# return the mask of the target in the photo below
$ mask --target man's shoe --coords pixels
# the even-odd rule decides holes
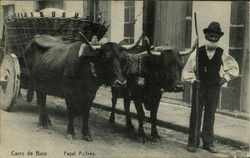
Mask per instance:
[[[218,152],[214,146],[203,146],[203,150],[204,149],[212,153],[217,153]]]
[[[197,147],[191,146],[187,146],[187,151],[191,152],[195,152],[199,149]]]

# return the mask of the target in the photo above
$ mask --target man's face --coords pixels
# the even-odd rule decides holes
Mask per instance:
[[[215,33],[211,32],[212,33],[207,33],[205,36],[207,40],[211,42],[215,42],[219,41],[219,40],[221,36]]]

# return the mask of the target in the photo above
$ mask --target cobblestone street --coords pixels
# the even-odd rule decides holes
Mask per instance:
[[[101,158],[112,157],[178,157],[231,157],[235,156],[240,157],[244,157],[249,153],[245,150],[242,150],[226,145],[219,143],[215,143],[220,152],[216,154],[212,154],[200,148],[197,153],[190,153],[186,151],[187,134],[164,128],[158,127],[158,131],[161,137],[161,142],[157,143],[149,141],[145,144],[142,144],[137,138],[137,120],[133,119],[132,121],[136,129],[133,135],[128,135],[125,128],[125,117],[122,115],[116,115],[116,124],[114,127],[108,124],[108,120],[110,112],[96,108],[91,108],[89,124],[93,142],[86,142],[80,139],[81,118],[79,117],[75,118],[76,133],[77,139],[74,141],[65,139],[67,120],[66,106],[63,99],[48,96],[47,101],[48,109],[52,125],[47,129],[43,129],[37,128],[38,116],[38,111],[35,99],[31,104],[26,103],[23,98],[19,98],[12,112],[1,111],[1,129],[2,138],[1,153],[3,158],[9,158],[14,157],[12,152],[20,152],[24,154],[24,156],[15,156],[18,157],[38,157],[36,156],[27,156],[28,151],[34,152],[38,151],[46,153],[48,158],[81,157],[78,152],[94,153],[93,157]],[[96,97],[95,101],[102,100],[103,103],[110,102],[109,97],[102,98],[104,91],[100,90]],[[148,137],[150,133],[150,124],[145,122],[144,127]]]

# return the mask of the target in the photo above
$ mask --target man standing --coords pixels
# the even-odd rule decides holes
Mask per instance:
[[[206,44],[198,48],[198,75],[199,80],[197,80],[195,75],[196,69],[196,52],[192,53],[189,58],[186,65],[183,70],[183,80],[189,82],[193,83],[192,103],[190,119],[189,130],[189,134],[187,150],[191,152],[196,152],[199,146],[200,142],[199,135],[201,125],[201,121],[202,111],[204,107],[204,117],[203,122],[202,133],[203,149],[207,150],[210,152],[215,153],[217,152],[213,144],[214,140],[214,125],[215,115],[216,109],[218,105],[220,93],[220,87],[225,83],[233,78],[237,77],[239,73],[238,65],[234,58],[229,55],[223,51],[223,49],[219,47],[218,41],[224,34],[221,30],[219,22],[211,22],[208,27],[203,30],[204,35],[205,33]],[[197,87],[199,88],[198,101],[198,114],[196,111],[196,93]],[[223,76],[220,76],[220,71],[222,65],[225,72]],[[195,129],[197,129],[197,134],[195,133]],[[195,138],[197,139],[195,144]]]

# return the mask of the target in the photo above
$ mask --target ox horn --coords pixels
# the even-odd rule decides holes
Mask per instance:
[[[84,39],[89,46],[94,50],[100,49],[101,47],[101,45],[97,46],[92,45],[87,39],[80,31],[79,33]]]
[[[181,56],[185,56],[191,54],[195,49],[195,47],[190,48],[192,49],[187,49],[183,51],[178,51],[178,55]]]
[[[160,56],[161,54],[161,52],[159,51],[151,51],[153,50],[150,51],[151,55]]]
[[[198,36],[197,36],[193,45],[191,49],[187,49],[183,51],[179,51],[178,54],[178,55],[183,56],[191,54],[196,48],[198,45]]]
[[[139,44],[143,36],[143,33],[142,33],[139,38],[134,44],[130,45],[120,45],[120,48],[126,50],[126,51],[136,48]]]
[[[151,49],[154,49],[150,51],[150,53],[151,55],[160,56],[162,51],[172,50],[172,47],[166,46],[160,46],[156,47],[152,46]]]
[[[185,56],[190,54],[192,52],[190,50],[187,50],[183,51],[178,51],[178,55],[181,56]]]

